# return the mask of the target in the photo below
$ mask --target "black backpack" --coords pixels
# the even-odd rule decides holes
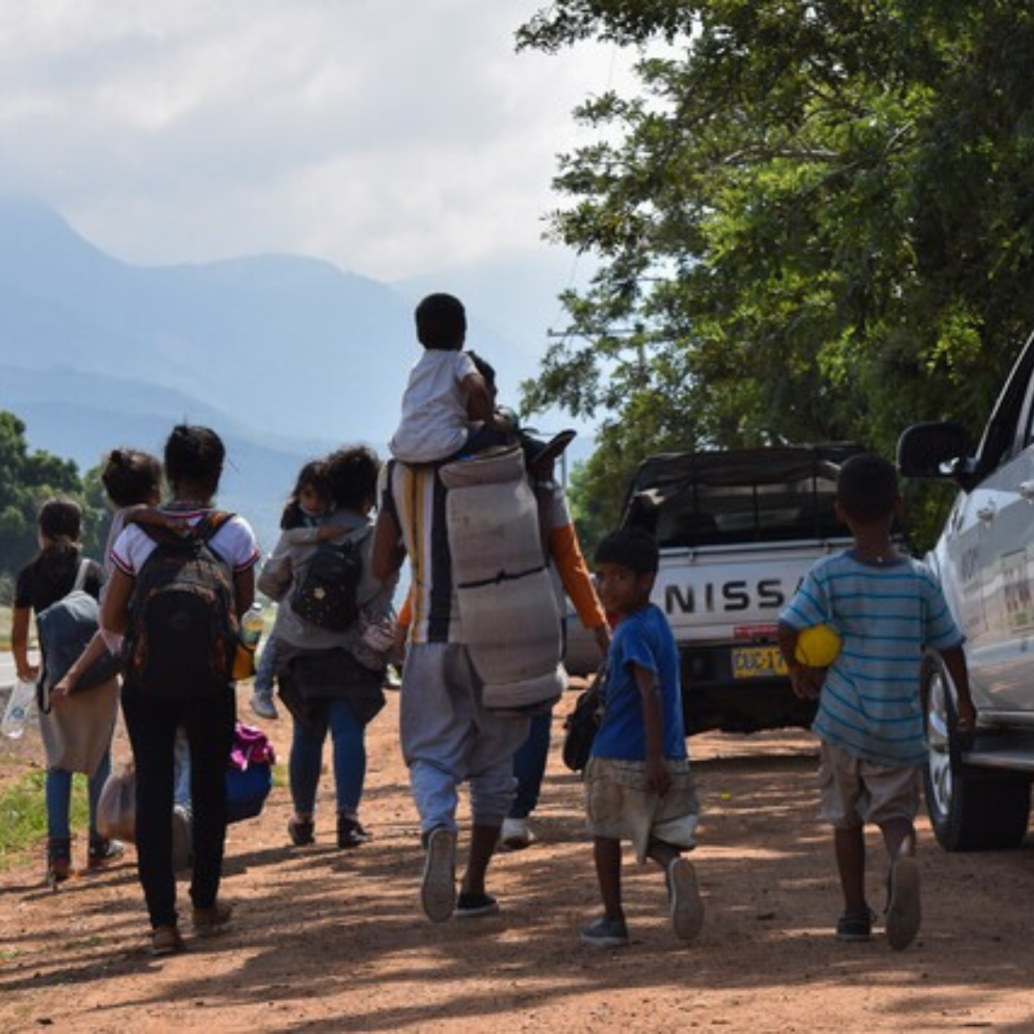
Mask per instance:
[[[598,671],[589,687],[580,693],[576,700],[574,707],[565,720],[564,725],[565,730],[562,751],[562,758],[565,764],[571,771],[580,772],[586,767],[590,756],[593,742],[602,720],[604,702],[603,685],[606,668],[605,664]]]
[[[341,543],[323,543],[317,548],[302,577],[291,593],[289,605],[298,616],[320,628],[332,631],[344,631],[355,622],[359,614],[358,589],[362,575],[361,543],[370,529],[363,528],[360,535],[352,535]]]
[[[233,515],[215,510],[182,532],[139,522],[138,526],[155,542],[155,547],[140,569],[129,605],[129,618],[124,657],[127,682],[146,693],[166,697],[200,696],[226,689],[232,680],[232,664],[238,636],[231,572],[208,542]]]

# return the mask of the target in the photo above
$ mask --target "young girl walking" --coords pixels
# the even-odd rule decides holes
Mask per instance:
[[[306,463],[299,471],[294,488],[284,507],[279,527],[285,532],[300,529],[315,529],[321,524],[332,508],[332,500],[324,462],[320,460],[314,460]],[[250,705],[252,712],[261,717],[276,720],[279,716],[273,697],[274,684],[277,667],[277,645],[275,633],[268,636],[255,677]]]
[[[65,498],[51,498],[42,504],[38,514],[39,555],[17,575],[12,621],[12,650],[19,680],[35,682],[40,678],[39,667],[29,663],[28,648],[30,617],[38,615],[78,587],[95,598],[99,598],[103,577],[101,565],[82,557],[81,542],[82,513],[78,502]],[[47,879],[53,886],[71,876],[71,841],[70,812],[72,771],[48,767],[45,784],[48,833],[47,854]],[[95,818],[100,792],[110,772],[110,737],[99,763],[89,778],[89,837],[88,864],[91,868],[107,863],[123,853],[123,844],[103,838],[97,830]]]

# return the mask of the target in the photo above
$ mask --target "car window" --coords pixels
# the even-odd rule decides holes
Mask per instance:
[[[834,509],[835,481],[830,477],[815,476],[778,483],[753,485],[693,485],[662,503],[657,514],[656,534],[661,547],[731,544],[755,541],[789,541],[846,536],[846,531],[836,518]]]
[[[1032,393],[1034,389],[1034,347],[1028,345],[1015,366],[990,418],[979,452],[979,461],[981,476],[985,476],[1007,462],[1034,441],[1034,427],[1032,423]]]

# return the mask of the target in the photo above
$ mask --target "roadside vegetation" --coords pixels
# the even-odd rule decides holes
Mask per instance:
[[[44,787],[46,774],[42,769],[28,773],[0,793],[0,872],[20,861],[27,850],[46,840],[47,826]],[[87,778],[77,774],[73,779],[71,821],[74,832],[85,833],[88,823]]]
[[[573,114],[594,139],[560,158],[554,186],[562,201],[550,218],[552,238],[600,261],[589,288],[564,294],[568,326],[553,338],[536,379],[523,385],[525,411],[555,405],[599,424],[598,447],[571,490],[581,531],[614,524],[631,470],[646,455],[660,451],[854,439],[891,457],[906,424],[951,416],[977,434],[1014,359],[1034,325],[1034,161],[1034,12],[1026,2],[874,4],[732,0],[719,4],[687,0],[562,0],[542,8],[518,33],[519,47],[555,53],[593,39],[637,53],[637,83],[587,99]],[[938,499],[916,514],[915,538],[923,545],[941,520]]]

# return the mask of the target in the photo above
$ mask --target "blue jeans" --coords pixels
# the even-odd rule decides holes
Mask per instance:
[[[277,642],[272,632],[267,639],[266,644],[260,655],[253,686],[254,695],[261,698],[272,699],[274,678],[277,670]]]
[[[71,837],[70,814],[72,783],[72,773],[64,771],[54,771],[48,770],[46,774],[45,790],[48,828],[48,836],[52,839],[67,839]],[[89,807],[89,835],[91,840],[100,840],[96,827],[96,811],[101,791],[111,771],[111,755],[109,750],[104,756],[94,775],[88,781]]]
[[[547,765],[552,719],[552,711],[534,716],[531,720],[528,736],[514,756],[513,771],[517,781],[516,797],[509,813],[509,818],[528,818],[537,805]]]
[[[177,728],[174,750],[174,783],[173,798],[174,804],[182,807],[191,813],[191,769],[189,740],[183,727]]]
[[[328,728],[333,742],[333,767],[336,791],[337,811],[353,815],[357,813],[363,790],[366,769],[365,726],[357,717],[345,698],[329,698],[324,701],[326,712],[326,726],[318,733],[294,721],[293,739],[289,763],[289,774],[292,799],[296,813],[300,815],[314,815],[317,790],[321,771],[323,746]]]

